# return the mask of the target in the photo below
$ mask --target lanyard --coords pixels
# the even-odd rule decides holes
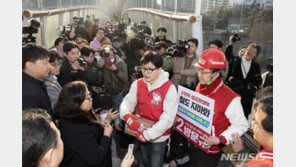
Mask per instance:
[[[247,77],[247,73],[244,65],[242,61],[241,63],[242,68],[243,66],[243,71],[245,75],[245,77],[243,76],[245,79]]]

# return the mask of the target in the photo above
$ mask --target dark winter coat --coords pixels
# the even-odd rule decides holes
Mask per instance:
[[[43,81],[39,80],[38,80],[24,72],[22,72],[22,110],[32,108],[39,108],[47,110],[49,114],[53,117],[54,116],[53,113],[51,106],[51,102],[49,97],[47,93],[46,87]]]
[[[103,135],[104,130],[101,126],[92,124],[77,123],[71,122],[73,121],[63,119],[59,119],[59,128],[61,132],[61,138],[64,144],[64,156],[60,167],[91,167],[89,166],[96,167],[112,167],[111,154],[111,141],[109,137]]]

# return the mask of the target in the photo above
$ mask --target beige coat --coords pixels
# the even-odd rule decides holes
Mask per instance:
[[[174,60],[173,69],[173,70],[178,69],[180,70],[180,73],[178,74],[174,74],[171,79],[171,80],[174,84],[177,87],[179,84],[181,77],[181,75],[186,75],[187,77],[186,85],[190,86],[192,82],[195,82],[197,78],[197,74],[196,67],[194,65],[198,60],[198,58],[196,54],[194,56],[196,57],[193,61],[190,67],[190,69],[184,69],[185,63],[185,57],[179,58],[179,56],[177,60]]]

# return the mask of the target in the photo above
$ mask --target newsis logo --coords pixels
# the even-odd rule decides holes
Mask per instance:
[[[256,158],[255,160],[259,161],[263,161],[265,159],[259,156],[256,157],[256,153],[230,153],[228,154],[223,154],[221,155],[221,159],[219,160],[224,161],[222,160],[231,161],[249,161],[254,160],[252,159]]]

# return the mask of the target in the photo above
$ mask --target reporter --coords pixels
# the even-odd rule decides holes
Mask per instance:
[[[227,58],[230,60],[229,66],[229,70],[226,79],[226,85],[227,85],[234,91],[242,96],[241,100],[244,111],[245,117],[248,118],[248,116],[251,112],[252,104],[254,96],[256,92],[259,88],[262,82],[260,65],[254,60],[259,54],[261,49],[261,47],[255,43],[252,43],[246,48],[245,53],[243,57],[233,57],[235,56],[229,54],[230,57]]]
[[[58,76],[57,74],[58,81],[62,87],[68,83],[72,81],[76,81],[77,80],[82,79],[82,71],[84,71],[84,69],[83,67],[79,65],[80,59],[79,60],[80,54],[80,53],[78,45],[76,43],[67,41],[69,42],[66,42],[63,47],[64,55],[65,58],[60,69],[60,72]]]
[[[64,143],[64,157],[62,162],[60,166],[72,166],[70,167],[77,166],[82,167],[97,166],[112,167],[111,156],[111,142],[110,137],[112,133],[113,129],[109,122],[100,123],[96,118],[92,111],[92,99],[89,91],[85,83],[81,81],[75,81],[69,83],[63,87],[58,100],[55,107],[55,110],[58,116],[59,120],[58,124],[61,132],[61,137]]]

